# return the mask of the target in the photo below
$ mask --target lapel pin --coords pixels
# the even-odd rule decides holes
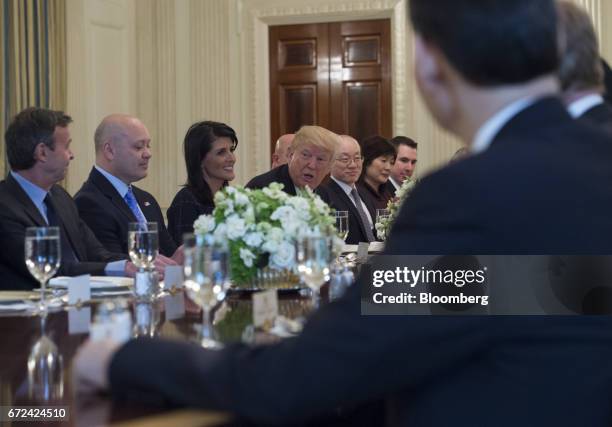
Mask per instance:
[[[146,201],[144,203],[145,208],[146,207],[150,206],[150,202]]]

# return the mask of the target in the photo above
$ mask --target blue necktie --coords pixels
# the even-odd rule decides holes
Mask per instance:
[[[139,207],[131,186],[129,186],[126,194],[124,198],[128,206],[133,213],[138,223],[143,224],[147,222],[147,221]]]

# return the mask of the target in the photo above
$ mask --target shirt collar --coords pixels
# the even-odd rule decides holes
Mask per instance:
[[[526,97],[513,102],[504,107],[483,123],[476,133],[470,148],[470,151],[475,154],[480,153],[488,149],[493,140],[498,133],[504,126],[508,122],[521,111],[532,105],[535,101],[535,97]]]
[[[331,180],[332,178],[341,188],[346,194],[350,196],[352,190],[356,188],[354,185],[352,186],[335,178],[336,177],[331,176]]]
[[[113,186],[115,188],[122,198],[124,198],[128,191],[129,186],[122,181],[118,178],[103,169],[97,165],[95,165],[96,170],[102,174]]]
[[[592,108],[604,102],[604,100],[602,96],[598,94],[591,94],[582,97],[574,101],[567,106],[567,109],[570,115],[575,119],[583,115],[587,111]]]
[[[43,205],[45,198],[48,192],[34,184],[18,173],[11,171],[12,176],[18,183],[28,196],[34,203],[37,207]]]
[[[401,184],[400,184],[394,180],[394,178],[390,176],[389,179],[389,180],[391,183],[395,188],[395,190],[398,190],[401,186]]]

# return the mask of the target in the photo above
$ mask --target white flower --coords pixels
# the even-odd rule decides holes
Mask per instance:
[[[194,232],[197,234],[206,234],[212,232],[215,227],[215,221],[213,215],[200,215],[194,223]]]
[[[329,207],[321,198],[316,195],[315,194],[314,201],[314,205],[317,211],[321,212],[321,213],[325,212],[329,212]]]
[[[255,212],[252,205],[250,205],[244,210],[243,215],[244,218],[247,223],[251,224],[255,222]]]
[[[227,218],[226,222],[227,230],[227,237],[231,240],[236,240],[243,237],[247,229],[245,221],[237,215],[233,214]]]
[[[222,242],[228,239],[227,232],[227,228],[226,224],[222,223],[218,225],[213,233],[214,240],[218,242]]]
[[[249,249],[241,248],[239,252],[240,257],[246,267],[250,267],[249,268],[253,266],[253,261],[255,260],[256,256]]]
[[[247,195],[243,193],[237,191],[234,198],[236,206],[245,206],[249,204],[249,199]]]
[[[256,232],[250,232],[252,233],[247,233],[243,240],[248,246],[255,247],[259,247],[262,243],[264,239],[262,233]]]
[[[228,187],[225,187],[225,191],[228,195],[232,195],[236,193],[238,193],[237,192],[236,188],[230,186],[226,186]]]
[[[292,267],[295,261],[295,249],[294,245],[287,242],[282,242],[279,246],[278,250],[270,257],[270,266],[274,269],[280,270],[285,269]]]

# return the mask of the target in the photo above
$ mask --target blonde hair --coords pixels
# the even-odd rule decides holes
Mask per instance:
[[[328,152],[332,157],[340,144],[340,137],[336,134],[322,127],[316,126],[302,126],[298,132],[297,132],[291,145],[291,151],[295,152],[306,144],[311,144]]]

